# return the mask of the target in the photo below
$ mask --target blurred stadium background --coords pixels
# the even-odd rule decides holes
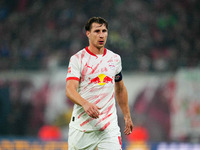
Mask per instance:
[[[200,150],[200,36],[200,1],[196,0],[103,0],[100,1],[89,0],[0,0],[0,150],[67,150],[67,143],[68,125],[70,118],[73,104],[69,101],[65,95],[65,79],[69,58],[74,53],[88,45],[83,26],[88,18],[94,16],[101,16],[108,20],[109,24],[109,37],[106,47],[121,55],[123,62],[123,67],[124,81],[127,87],[129,94],[129,102],[131,112],[135,126],[133,133],[129,136],[122,135],[124,150]],[[119,124],[123,132],[123,117],[118,109],[119,117]]]

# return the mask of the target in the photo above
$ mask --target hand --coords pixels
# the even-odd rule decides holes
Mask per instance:
[[[132,133],[133,127],[134,126],[132,121],[131,118],[132,117],[126,117],[125,119],[124,117],[125,123],[125,127],[124,131],[125,135],[128,135]]]
[[[92,103],[87,102],[82,105],[82,106],[86,113],[91,117],[97,119],[95,118],[99,118],[100,111],[99,113],[99,109],[101,108]]]

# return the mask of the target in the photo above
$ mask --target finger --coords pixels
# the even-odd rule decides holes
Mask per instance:
[[[95,118],[99,118],[99,112],[97,110],[93,110],[92,113],[92,117]]]
[[[96,111],[95,113],[98,118],[99,118],[99,111]]]
[[[124,132],[127,132],[128,130],[127,126],[124,130]]]
[[[99,117],[98,114],[94,113],[92,116],[94,117],[92,118],[96,118],[95,119]]]
[[[130,126],[128,125],[126,125],[124,130],[126,131],[130,131]]]
[[[127,136],[128,135],[132,133],[132,129],[131,126],[126,126],[124,130],[124,132]]]
[[[125,131],[124,133],[126,134],[124,135],[128,135],[132,132],[130,131]]]
[[[100,113],[98,108],[98,107],[97,106],[94,110],[94,112],[97,116],[98,118]]]
[[[96,118],[96,116],[93,109],[91,109],[87,111],[87,113],[90,117],[95,118]]]
[[[99,109],[98,111],[97,109],[96,113],[99,118],[100,113]]]
[[[133,132],[129,131],[131,132],[127,133],[127,135],[131,134]]]
[[[90,115],[89,116],[96,119],[97,118],[94,114],[92,114]]]
[[[125,128],[124,133],[127,134],[131,131],[127,128]]]
[[[87,111],[87,114],[91,117],[93,117],[92,113],[89,111]]]
[[[132,131],[127,131],[123,133],[125,133],[125,135],[128,135],[132,133]]]
[[[99,113],[98,107],[93,105],[93,106],[90,107],[87,111],[87,113],[90,117],[95,118],[99,118],[100,111]]]
[[[100,111],[101,107],[98,107],[97,105],[97,107]]]
[[[96,119],[97,117],[95,115],[91,115],[91,117]]]

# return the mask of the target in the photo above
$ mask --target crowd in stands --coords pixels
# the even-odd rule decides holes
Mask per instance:
[[[7,70],[38,70],[51,69],[57,67],[66,67],[71,55],[88,45],[88,43],[83,26],[88,19],[93,16],[103,16],[109,23],[109,38],[106,47],[121,55],[123,62],[123,66],[124,70],[133,71],[175,71],[181,67],[196,67],[200,65],[200,1],[196,0],[183,0],[179,1],[173,0],[105,0],[98,1],[88,0],[73,0],[75,1],[63,0],[0,0],[0,71]]]

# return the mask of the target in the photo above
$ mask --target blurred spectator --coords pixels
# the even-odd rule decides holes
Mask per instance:
[[[44,81],[42,87],[37,87],[37,88],[32,84],[37,82],[34,82],[29,79],[19,79],[17,80],[13,79],[8,81],[4,80],[0,80],[0,134],[3,135],[27,136],[29,135],[31,136],[35,136],[42,125],[44,125],[44,113],[46,105],[47,93],[48,88],[48,84]]]
[[[130,142],[147,142],[149,138],[149,134],[147,129],[142,126],[135,126],[132,133],[131,134],[127,136],[127,140]]]
[[[20,1],[12,0],[1,0],[0,6],[0,70],[21,69],[31,70],[50,69],[54,67],[66,66],[67,59],[74,53],[83,47],[87,41],[81,28],[85,24],[85,20],[92,16],[101,16],[107,19],[112,27],[108,34],[110,34],[107,46],[121,55],[123,60],[124,69],[128,70],[149,71],[174,71],[180,67],[194,67],[199,66],[200,48],[200,18],[200,1],[196,0],[189,1],[187,0],[179,1],[165,0],[167,1],[158,0],[154,1],[150,0],[114,0],[108,1],[104,0],[94,3],[90,0],[85,1],[81,0],[73,1],[59,0],[55,1],[51,0],[18,0]]]
[[[4,135],[8,134],[9,130],[8,125],[9,127],[9,123],[7,117],[10,112],[11,104],[11,103],[8,99],[10,98],[9,93],[9,84],[6,82],[4,82],[0,81],[0,135]]]
[[[61,138],[61,133],[59,128],[55,126],[47,125],[45,125],[41,127],[38,133],[38,137],[42,140],[46,141],[49,140],[60,140]]]

